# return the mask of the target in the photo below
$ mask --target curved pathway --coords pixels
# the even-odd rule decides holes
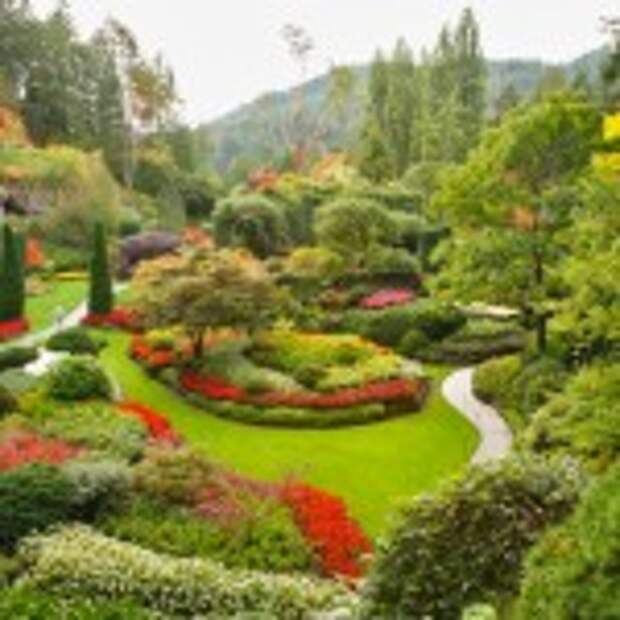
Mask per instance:
[[[454,372],[442,383],[442,393],[445,399],[468,419],[477,429],[482,440],[472,459],[473,464],[482,464],[499,460],[506,456],[510,450],[513,442],[512,432],[504,420],[495,409],[477,399],[473,392],[473,380],[474,368],[466,368]]]

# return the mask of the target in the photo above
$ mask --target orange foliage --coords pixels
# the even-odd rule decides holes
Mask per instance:
[[[9,108],[4,107],[0,107],[0,144],[8,144],[16,146],[28,146],[29,142],[27,134],[22,121],[19,115]]]
[[[247,184],[252,191],[262,192],[275,191],[279,180],[279,174],[274,170],[270,168],[260,168],[249,173]]]
[[[45,263],[45,256],[40,241],[36,239],[31,238],[26,241],[25,256],[26,264],[28,268],[35,269],[43,267]]]
[[[512,214],[512,221],[514,226],[518,229],[524,231],[532,231],[536,229],[539,222],[537,214],[536,214],[527,207],[517,207]]]
[[[185,244],[202,247],[206,247],[208,248],[213,247],[213,241],[210,235],[202,229],[198,227],[189,227],[184,230],[183,236],[183,240]]]

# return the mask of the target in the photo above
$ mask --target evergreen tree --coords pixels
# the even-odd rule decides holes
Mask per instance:
[[[509,82],[502,90],[500,94],[497,98],[494,105],[494,116],[496,122],[500,122],[506,113],[520,104],[521,99],[517,90],[513,82]]]
[[[89,303],[88,309],[90,314],[99,315],[109,314],[113,309],[114,302],[113,295],[113,286],[109,268],[106,237],[105,229],[103,223],[97,223],[94,230],[93,247],[93,251],[90,266],[90,280]]]
[[[367,121],[363,129],[359,147],[358,162],[360,173],[370,180],[379,183],[390,178],[392,170],[391,160],[386,145],[384,135],[377,119],[371,116]]]
[[[3,258],[0,271],[0,322],[9,321],[21,319],[24,315],[25,303],[25,278],[23,261],[24,261],[23,245],[13,231],[9,224],[5,224],[3,231]]]

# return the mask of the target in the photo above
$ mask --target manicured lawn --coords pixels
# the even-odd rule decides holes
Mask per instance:
[[[52,326],[55,320],[55,314],[56,310],[60,305],[64,310],[67,313],[75,309],[79,304],[83,302],[87,294],[88,285],[86,281],[71,281],[69,282],[59,282],[51,283],[48,291],[41,295],[29,297],[27,300],[27,313],[31,326],[31,331],[35,332],[46,329]]]
[[[127,398],[141,401],[166,414],[177,430],[197,449],[256,478],[275,479],[290,475],[298,476],[344,497],[354,514],[373,536],[379,535],[386,526],[395,501],[431,489],[442,479],[459,471],[472,455],[478,443],[477,432],[434,391],[426,407],[420,413],[390,421],[363,427],[319,431],[270,429],[251,427],[219,419],[185,402],[175,394],[151,379],[126,356],[128,336],[112,332],[107,334],[110,345],[102,355],[102,361],[120,382]],[[434,368],[433,376],[439,379],[448,371]]]

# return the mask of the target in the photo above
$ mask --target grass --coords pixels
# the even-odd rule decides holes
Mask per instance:
[[[47,329],[53,325],[56,319],[55,313],[58,307],[62,307],[66,313],[75,309],[78,305],[84,301],[87,293],[87,281],[50,282],[50,287],[48,291],[40,295],[28,297],[26,307],[26,312],[31,325],[31,331],[35,332]]]
[[[473,454],[479,439],[474,428],[444,401],[436,387],[449,370],[442,368],[431,369],[436,385],[423,412],[370,426],[318,431],[310,430],[269,429],[242,425],[217,418],[190,404],[146,375],[126,355],[128,336],[114,332],[106,333],[110,345],[102,354],[103,363],[119,381],[127,398],[141,401],[166,414],[176,429],[197,449],[222,462],[256,478],[277,479],[289,475],[297,476],[345,498],[353,514],[374,537],[384,532],[396,501],[434,488],[443,479],[460,471]]]

